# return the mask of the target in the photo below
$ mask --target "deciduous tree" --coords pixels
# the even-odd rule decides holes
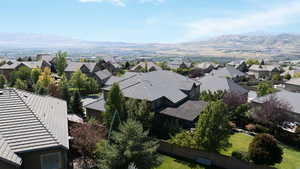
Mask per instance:
[[[57,71],[58,75],[62,76],[61,75],[65,72],[64,71],[67,66],[67,64],[66,57],[68,56],[67,52],[64,52],[60,51],[56,54],[55,63],[55,67]]]
[[[4,88],[6,83],[6,79],[4,75],[0,74],[0,89],[3,89]]]
[[[73,139],[71,140],[72,144],[71,145],[73,149],[74,150],[78,152],[82,157],[82,164],[81,164],[83,168],[88,168],[89,164],[91,162],[95,164],[95,154],[94,154],[96,147],[97,142],[98,142],[105,138],[107,133],[105,127],[99,124],[93,124],[86,123],[82,124],[78,124],[74,126],[71,127],[70,131],[70,135],[71,135]]]

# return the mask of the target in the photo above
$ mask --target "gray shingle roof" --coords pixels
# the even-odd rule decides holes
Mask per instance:
[[[3,160],[18,166],[20,166],[22,162],[22,160],[19,156],[14,153],[6,142],[1,136],[0,134],[0,161],[1,159]]]
[[[130,70],[135,71],[136,71],[141,68],[146,69],[146,64],[148,69],[149,70],[153,69],[156,70],[161,70],[163,69],[154,63],[152,62],[140,62],[140,63],[131,68]]]
[[[241,94],[242,95],[248,93],[248,90],[244,89],[244,88],[237,84],[232,80],[227,78],[222,77],[212,76],[208,75],[201,78],[199,80],[201,83],[200,90],[202,91],[200,92],[205,91],[211,90],[209,91],[215,92],[219,90],[226,91],[228,91]]]
[[[242,77],[246,75],[246,74],[242,72],[231,66],[226,66],[226,67],[215,70],[214,69],[211,73],[211,75],[222,77],[227,77],[231,78]]]
[[[212,62],[201,62],[203,63],[199,63],[194,66],[194,67],[205,70],[205,69],[209,69],[209,68],[213,69],[218,67],[218,65]]]
[[[252,65],[249,69],[249,71],[278,71],[281,70],[277,67],[279,66],[271,65]]]
[[[180,119],[190,121],[194,121],[199,115],[206,107],[208,103],[203,101],[192,101],[190,100],[175,108],[173,107],[169,107],[161,111],[160,113],[165,115]]]
[[[102,80],[107,79],[112,76],[112,73],[110,72],[106,69],[100,71],[97,71],[95,74],[98,78]]]
[[[74,72],[80,69],[81,69],[81,67],[85,65],[89,70],[91,72],[93,72],[95,68],[96,64],[97,63],[89,62],[70,62],[66,63],[68,64],[65,70],[67,72]]]
[[[299,102],[300,98],[300,93],[291,92],[283,89],[279,90],[281,91],[275,93],[260,97],[258,97],[252,100],[252,102],[259,103],[263,103],[271,97],[272,95],[279,99],[288,103],[289,103],[292,108],[292,111],[295,113],[300,114],[300,106]]]
[[[90,109],[99,111],[104,112],[105,110],[105,101],[103,97],[102,97],[96,101],[89,104],[83,107]]]
[[[178,74],[170,71],[152,71],[154,72],[143,73],[139,73],[127,72],[122,77],[118,77],[112,76],[106,83],[107,86],[102,89],[106,90],[110,90],[112,83],[118,83],[125,97],[127,97],[144,100],[153,101],[159,98],[164,97],[171,101],[171,102],[176,103],[188,97],[182,90],[189,91],[193,88],[194,85],[200,85],[197,82],[184,76]]]
[[[67,110],[66,102],[49,96],[41,96],[26,92],[14,89],[4,89],[2,95],[0,95],[0,134],[14,152],[22,152],[57,146],[61,146],[67,149],[69,148],[68,137]]]
[[[288,84],[300,86],[300,78],[294,78],[290,80],[285,83]]]
[[[4,64],[4,65],[0,67],[0,69],[15,69],[19,66],[22,65],[27,66],[27,67],[32,69],[33,68],[41,68],[42,64],[42,61],[30,62],[20,62],[16,61],[14,62],[12,63],[14,64]]]

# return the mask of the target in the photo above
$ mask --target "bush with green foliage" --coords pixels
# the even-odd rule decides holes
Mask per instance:
[[[7,81],[6,80],[5,76],[1,74],[0,75],[0,89],[3,89],[4,88]]]
[[[200,115],[198,122],[194,131],[192,132],[186,132],[180,133],[171,139],[172,143],[182,146],[187,146],[191,148],[197,149],[201,149],[212,152],[217,152],[230,146],[229,139],[230,135],[229,116],[229,111],[227,105],[220,101],[210,102],[205,109]]]
[[[200,100],[207,101],[207,102],[212,101],[217,101],[223,99],[223,98],[225,94],[225,92],[220,90],[216,91],[217,92],[213,92],[209,90],[208,91],[204,91],[200,93]]]
[[[32,88],[31,71],[31,69],[27,67],[23,66],[21,67],[17,70],[11,73],[10,79],[9,80],[10,86],[15,86],[15,84],[17,80],[17,79],[21,80],[26,83],[26,89],[31,88]]]
[[[268,82],[260,82],[257,87],[257,95],[260,96],[264,96],[268,94],[274,93],[276,91],[272,84]]]
[[[60,51],[56,54],[55,63],[55,67],[58,74],[60,77],[64,72],[64,71],[67,66],[67,62],[66,57],[68,56],[67,52],[64,52]]]
[[[33,84],[36,84],[39,79],[39,77],[41,74],[41,70],[37,68],[35,68],[31,70],[31,78],[33,82]]]
[[[146,100],[140,101],[139,101],[135,99],[128,99],[128,101],[126,103],[126,110],[128,113],[128,118],[139,121],[140,122],[143,124],[144,129],[151,129],[151,128],[155,113],[153,112],[151,112],[151,108],[147,101]]]
[[[111,135],[111,140],[99,142],[96,149],[97,159],[97,167],[103,169],[127,169],[133,162],[137,168],[142,169],[151,169],[159,165],[161,161],[159,154],[156,149],[159,147],[159,143],[148,136],[148,131],[144,131],[142,124],[136,121],[130,119],[123,123],[119,126],[118,131],[113,131]]]
[[[277,73],[273,75],[272,78],[273,81],[280,81],[281,79],[281,77],[279,73]]]
[[[247,66],[248,65],[259,65],[260,64],[258,60],[256,59],[251,59],[253,58],[249,59],[246,61]]]
[[[290,80],[292,78],[290,74],[288,73],[284,75],[284,77],[286,80]]]
[[[282,159],[283,151],[281,147],[277,144],[277,142],[273,136],[268,134],[259,134],[257,135],[256,135],[251,143],[250,142],[248,153],[249,153],[249,157],[255,164],[266,165],[273,165],[277,163],[281,163]]]
[[[20,79],[16,79],[16,81],[14,87],[15,88],[23,90],[27,90],[28,88],[26,81]]]

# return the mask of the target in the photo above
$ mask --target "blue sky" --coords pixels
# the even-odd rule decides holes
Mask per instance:
[[[299,33],[300,21],[300,0],[4,0],[0,2],[0,32],[19,33],[34,33],[76,38],[84,40],[103,41],[144,42],[144,43],[153,42],[177,42],[198,40],[226,34],[236,34],[260,31],[274,33]]]

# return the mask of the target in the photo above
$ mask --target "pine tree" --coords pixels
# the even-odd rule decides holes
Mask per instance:
[[[71,101],[70,105],[71,113],[77,114],[81,116],[82,117],[84,117],[83,104],[82,106],[81,98],[80,94],[78,90],[74,91]]]
[[[127,169],[133,162],[137,168],[142,169],[151,169],[157,166],[160,162],[159,155],[157,151],[156,151],[159,145],[158,142],[153,140],[152,138],[148,137],[148,131],[144,131],[142,124],[136,121],[130,119],[124,123],[120,125],[118,132],[114,131],[111,138],[111,144],[107,143],[100,142],[97,146],[96,153],[98,158],[97,166],[102,169]]]
[[[108,94],[105,106],[105,122],[107,126],[108,126],[112,125],[111,123],[113,122],[113,129],[115,129],[119,126],[120,122],[124,121],[127,117],[125,105],[125,100],[121,91],[118,84],[114,83],[116,84],[113,84]],[[114,117],[114,122],[113,120]]]

